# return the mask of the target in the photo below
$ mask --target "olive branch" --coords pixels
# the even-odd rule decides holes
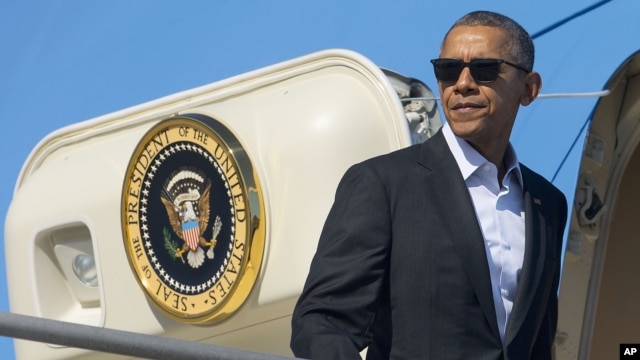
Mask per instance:
[[[170,255],[174,260],[175,261],[178,256],[178,243],[172,240],[171,235],[169,231],[166,227],[163,228],[164,242],[164,246]]]

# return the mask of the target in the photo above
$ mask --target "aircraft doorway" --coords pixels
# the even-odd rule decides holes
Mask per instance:
[[[600,100],[593,115],[582,157],[572,212],[560,291],[560,308],[556,349],[556,359],[618,359],[620,343],[640,343],[640,221],[640,187],[640,53],[636,53],[623,63],[610,80],[607,86],[611,93]]]
[[[604,256],[597,302],[595,306],[595,316],[591,344],[590,359],[601,359],[610,358],[611,350],[617,352],[619,343],[638,343],[640,339],[640,288],[637,283],[640,278],[640,220],[638,208],[640,201],[640,192],[638,188],[640,184],[640,147],[636,147],[632,156],[624,171],[619,187],[615,208],[611,210],[611,223]]]

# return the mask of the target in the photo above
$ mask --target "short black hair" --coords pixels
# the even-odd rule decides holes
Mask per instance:
[[[443,44],[450,32],[455,28],[461,26],[482,26],[495,27],[501,29],[507,33],[512,40],[508,50],[518,64],[530,70],[533,70],[534,60],[534,55],[535,51],[533,41],[530,35],[522,26],[512,19],[508,17],[498,13],[487,11],[475,11],[465,15],[456,21],[448,31],[443,40]]]

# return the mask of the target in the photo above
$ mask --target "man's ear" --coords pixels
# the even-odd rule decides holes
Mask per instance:
[[[525,90],[523,95],[520,101],[523,106],[527,106],[533,102],[537,97],[539,93],[542,86],[542,82],[540,74],[534,71],[530,72],[532,73],[526,74],[525,85]]]

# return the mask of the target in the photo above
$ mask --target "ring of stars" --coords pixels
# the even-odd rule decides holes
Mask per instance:
[[[189,143],[181,142],[183,143],[176,143],[160,152],[149,168],[150,168],[143,186],[141,201],[140,215],[142,235],[147,254],[155,269],[157,274],[164,280],[165,284],[178,291],[184,294],[197,294],[210,288],[214,284],[218,282],[231,256],[235,235],[235,210],[228,181],[225,176],[221,168],[214,157],[199,146]],[[194,152],[207,160],[216,170],[224,184],[229,201],[231,230],[229,244],[223,264],[213,276],[205,282],[197,285],[187,285],[180,282],[173,278],[162,266],[158,260],[153,249],[149,232],[147,213],[148,198],[150,193],[151,181],[162,164],[173,155],[185,151]]]

